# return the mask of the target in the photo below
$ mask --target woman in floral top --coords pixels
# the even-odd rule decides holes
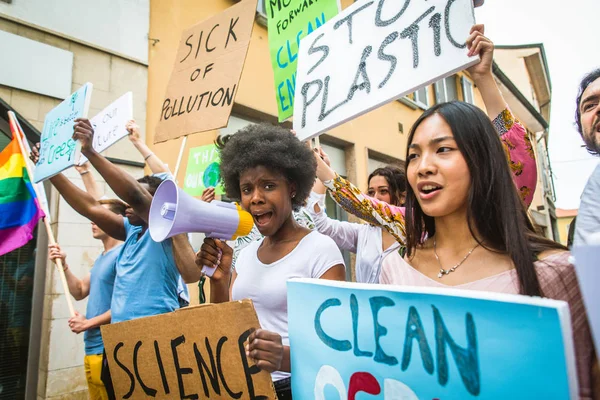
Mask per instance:
[[[535,191],[537,180],[537,171],[535,158],[530,139],[526,130],[516,119],[507,106],[495,82],[492,74],[493,44],[488,40],[490,47],[468,47],[471,54],[480,54],[481,62],[467,70],[481,94],[488,114],[502,142],[513,177],[513,180],[526,207],[530,205]],[[317,176],[325,184],[334,200],[345,210],[371,224],[385,228],[400,244],[405,245],[405,208],[388,204],[372,198],[364,194],[350,182],[338,175],[317,156],[318,165]],[[472,34],[483,33],[483,25],[476,25]]]

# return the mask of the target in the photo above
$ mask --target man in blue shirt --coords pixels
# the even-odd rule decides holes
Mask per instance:
[[[148,230],[148,218],[153,195],[162,181],[158,177],[146,176],[137,180],[113,164],[93,149],[92,143],[94,131],[88,119],[75,119],[73,139],[80,141],[82,152],[101,175],[117,196],[128,204],[124,218],[116,215],[99,204],[92,196],[80,189],[60,173],[49,179],[63,197],[76,211],[96,224],[111,237],[125,242],[117,260],[116,276],[111,305],[112,322],[119,322],[173,311],[179,307],[177,292],[178,272],[186,283],[195,283],[201,278],[201,270],[195,265],[195,254],[185,234],[177,235],[160,243],[153,241]],[[39,154],[36,146],[32,153],[33,162],[37,161]],[[107,388],[110,394],[110,384]]]
[[[85,317],[77,312],[75,316],[69,319],[69,325],[72,331],[78,334],[84,332],[85,353],[84,364],[90,399],[104,400],[109,398],[101,378],[102,360],[104,348],[99,326],[111,323],[111,313],[110,309],[116,272],[116,262],[122,247],[122,242],[111,237],[101,230],[96,224],[92,222],[92,234],[94,238],[102,241],[104,249],[103,253],[97,258],[90,273],[82,279],[75,276],[71,271],[66,261],[66,255],[57,244],[49,246],[49,258],[53,261],[61,259],[70,293],[77,301],[88,297],[88,302]],[[117,215],[124,216],[126,205],[119,200],[101,200],[98,202]]]

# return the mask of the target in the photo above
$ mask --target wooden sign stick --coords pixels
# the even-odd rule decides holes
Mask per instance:
[[[176,183],[178,182],[177,176],[180,168],[184,150],[186,145],[188,136],[186,136],[188,135],[184,136],[182,141],[181,144],[175,168],[173,175]]]

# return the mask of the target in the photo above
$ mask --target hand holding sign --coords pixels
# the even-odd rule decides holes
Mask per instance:
[[[129,134],[128,138],[133,142],[140,140],[140,128],[138,124],[137,124],[135,120],[129,120],[126,124],[126,129]]]
[[[284,355],[284,348],[281,336],[277,333],[261,329],[257,329],[248,338],[249,343],[246,347],[246,351],[247,357],[252,358],[260,369],[270,372],[280,371]]]
[[[30,157],[31,161],[36,165],[39,160],[39,156],[40,144],[38,141],[31,149]]]
[[[491,76],[492,70],[494,46],[493,42],[488,38],[484,36],[484,24],[476,24],[471,28],[470,35],[466,41],[469,51],[468,55],[471,56],[479,55],[481,61],[479,63],[472,66],[467,69],[472,78],[476,81],[487,75]]]
[[[94,130],[90,121],[86,118],[76,118],[75,121],[73,137],[72,136],[73,140],[79,140],[81,144],[81,153],[94,152],[93,144],[93,140]]]
[[[89,171],[89,169],[90,165],[88,160],[80,165],[75,165],[75,168],[80,175],[83,174],[88,173]]]

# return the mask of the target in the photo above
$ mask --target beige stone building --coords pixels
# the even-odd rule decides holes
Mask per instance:
[[[4,149],[11,136],[7,121],[7,110],[16,112],[30,142],[37,142],[44,123],[45,114],[84,83],[90,82],[94,85],[89,116],[95,115],[127,91],[133,91],[134,115],[144,129],[146,120],[147,64],[149,5],[148,0],[136,1],[103,0],[94,2],[32,0],[28,1],[4,1],[0,2],[0,51],[2,58],[0,69],[0,148]],[[0,282],[0,379],[0,399],[88,399],[83,364],[84,351],[83,334],[77,335],[71,332],[67,323],[69,315],[64,293],[55,267],[47,261],[47,238],[41,223],[36,236],[29,245],[0,257],[0,276],[10,275],[16,263],[23,264],[23,260],[37,260],[20,278],[21,297],[10,298],[11,288],[7,281]],[[102,252],[102,243],[92,238],[89,221],[80,216],[47,184],[54,234],[66,252],[68,263],[75,275],[82,277],[89,272],[95,259]],[[107,151],[106,156],[136,176],[142,176],[144,163],[142,158],[128,140],[124,140]],[[25,321],[20,328],[18,343],[14,340],[13,315],[18,312]],[[65,173],[78,186],[83,187],[80,177],[73,168]],[[86,300],[75,303],[75,309],[85,314]],[[108,196],[112,195],[103,182],[98,182]]]

